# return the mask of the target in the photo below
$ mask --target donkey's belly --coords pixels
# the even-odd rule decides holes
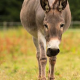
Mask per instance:
[[[23,27],[28,31],[26,32],[29,32],[32,36],[37,38],[37,30],[36,26],[27,26],[29,25]]]
[[[33,20],[31,21],[28,20],[28,18],[24,19],[26,18],[21,18],[21,21],[22,25],[32,36],[37,37],[37,27],[35,23],[33,23]],[[26,15],[25,17],[27,17]]]
[[[32,36],[37,37],[37,27],[35,21],[34,19],[33,21],[33,18],[29,16],[26,15],[26,17],[22,12],[21,16],[22,14],[21,21],[22,25]],[[31,20],[29,19],[32,18]],[[26,14],[27,14],[27,13],[26,12]]]

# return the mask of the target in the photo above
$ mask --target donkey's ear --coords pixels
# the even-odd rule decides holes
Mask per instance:
[[[53,7],[54,6],[57,4],[57,7],[56,7],[59,12],[60,10],[60,12],[65,9],[67,4],[67,0],[55,0]]]
[[[48,0],[40,0],[41,7],[42,7],[45,12],[49,12],[50,10],[50,8]]]

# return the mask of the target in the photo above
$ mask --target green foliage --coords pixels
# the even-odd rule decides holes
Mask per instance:
[[[1,0],[0,3],[0,21],[20,21],[19,17],[20,15],[20,10],[22,5],[22,1],[24,0]]]
[[[72,20],[77,21],[75,20],[80,21],[80,0],[68,0],[70,4],[71,11],[72,15]]]
[[[3,21],[20,21],[20,12],[23,0],[1,0],[0,3],[0,22]],[[75,21],[80,20],[80,0],[68,0],[70,4],[72,15],[72,19]]]

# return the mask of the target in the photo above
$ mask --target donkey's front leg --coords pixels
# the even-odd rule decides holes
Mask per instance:
[[[38,32],[38,38],[40,51],[40,58],[41,70],[41,80],[46,80],[46,73],[45,69],[47,61],[46,52],[46,41],[44,37],[41,32]]]
[[[49,80],[54,80],[55,79],[54,76],[54,68],[56,61],[56,56],[49,58],[49,63],[50,67],[49,74]]]
[[[39,78],[38,76],[39,80],[41,79],[41,71],[40,58],[40,51],[38,43],[38,39],[37,39],[33,37],[33,41],[37,51],[36,58],[37,56],[39,70]]]

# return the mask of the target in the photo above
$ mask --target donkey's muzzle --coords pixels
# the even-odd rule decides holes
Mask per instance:
[[[61,51],[58,49],[54,49],[48,48],[47,51],[47,56],[50,57],[55,56]]]

